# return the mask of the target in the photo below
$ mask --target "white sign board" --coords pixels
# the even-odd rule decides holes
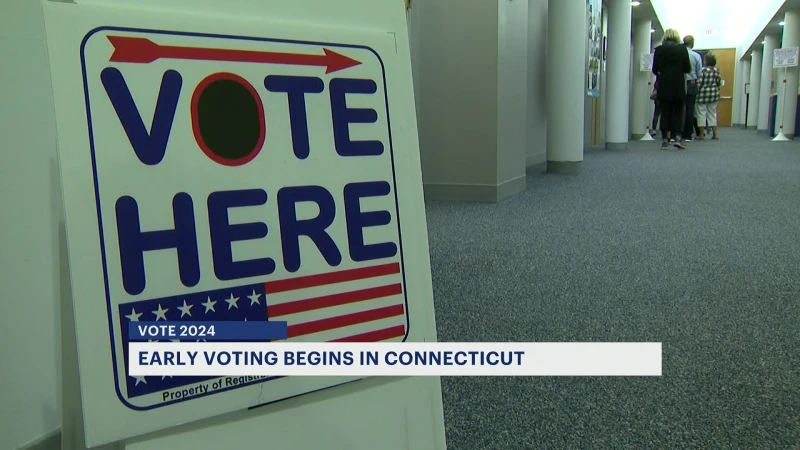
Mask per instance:
[[[652,71],[654,53],[645,53],[641,54],[640,61],[640,71],[644,72],[648,72]]]
[[[782,48],[774,50],[773,68],[786,67],[793,67],[798,65],[798,47],[792,48]]]
[[[355,379],[338,377],[131,377],[127,375],[127,328],[131,321],[286,321],[289,341],[391,342],[435,340],[426,229],[408,56],[397,53],[393,34],[384,32],[196,16],[44,2],[58,130],[60,162],[87,446],[94,446],[192,421],[324,389]]]

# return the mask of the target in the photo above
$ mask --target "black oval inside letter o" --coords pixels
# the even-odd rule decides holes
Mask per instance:
[[[266,123],[263,105],[257,92],[253,86],[240,76],[229,73],[217,73],[209,76],[199,83],[193,94],[191,106],[191,114],[193,134],[200,148],[211,160],[226,166],[239,166],[248,163],[258,155],[264,144],[266,136]]]

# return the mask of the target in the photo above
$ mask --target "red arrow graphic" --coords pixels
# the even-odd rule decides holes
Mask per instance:
[[[326,48],[323,49],[325,55],[316,55],[223,49],[168,46],[163,46],[155,43],[145,38],[114,36],[107,36],[115,50],[111,57],[109,62],[148,64],[159,59],[169,59],[215,61],[308,66],[326,67],[326,73],[330,73],[356,66],[362,63]]]

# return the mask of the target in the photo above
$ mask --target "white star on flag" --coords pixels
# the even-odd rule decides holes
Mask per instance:
[[[251,300],[251,306],[258,304],[260,305],[260,300],[261,294],[257,294],[254,289],[253,292],[253,293],[247,297]]]
[[[156,322],[160,319],[166,320],[166,316],[165,318],[166,312],[170,309],[162,309],[162,307],[160,303],[159,306],[158,310],[152,312],[156,317]]]
[[[212,301],[209,296],[206,302],[201,304],[206,308],[205,310],[206,315],[209,311],[216,312],[214,305],[218,302],[216,301]]]
[[[129,315],[124,316],[130,320],[130,321],[135,322],[139,321],[139,317],[143,314],[141,313],[136,313],[135,308],[133,308],[131,314]]]
[[[181,312],[181,319],[185,315],[189,315],[191,318],[191,314],[190,309],[194,306],[192,305],[188,305],[185,299],[183,302],[183,306],[178,306],[178,308]]]
[[[138,376],[133,378],[137,379],[136,380],[135,386],[139,386],[137,385],[141,383],[146,384],[147,384],[146,379],[144,376]]]
[[[234,297],[232,292],[230,298],[224,300],[229,304],[229,310],[235,307],[236,308],[238,309],[238,305],[237,303],[239,299],[239,297]]]

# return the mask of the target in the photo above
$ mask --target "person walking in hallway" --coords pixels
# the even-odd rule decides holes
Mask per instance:
[[[682,135],[685,141],[691,142],[695,123],[695,106],[698,86],[697,81],[700,77],[703,67],[703,60],[700,54],[693,50],[695,41],[693,35],[688,35],[684,37],[683,42],[688,52],[691,65],[691,71],[685,75],[687,84],[686,88],[685,117],[685,122]]]
[[[705,66],[702,70],[698,83],[697,109],[696,113],[699,124],[706,124],[712,131],[713,135],[712,139],[719,139],[717,127],[717,109],[720,99],[720,94],[722,82],[721,74],[720,70],[716,67],[717,62],[716,57],[710,53],[705,55]],[[701,126],[699,138],[704,140],[706,132],[706,127]]]
[[[675,138],[674,145],[680,149],[686,149],[682,136],[684,125],[686,90],[687,85],[686,76],[692,69],[688,51],[685,46],[681,44],[680,36],[676,30],[670,28],[665,32],[662,44],[657,47],[654,52],[652,71],[657,76],[658,90],[657,98],[661,115],[662,149],[668,149],[670,145],[670,138]]]
[[[654,110],[652,120],[652,126],[650,130],[651,136],[655,137],[656,131],[658,128],[660,113],[659,106],[657,98],[658,86],[657,80],[654,84],[654,89],[651,95],[651,99],[654,103]]]

